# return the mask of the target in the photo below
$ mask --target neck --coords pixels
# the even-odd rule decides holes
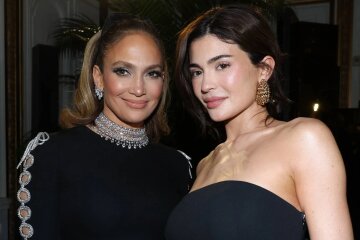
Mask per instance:
[[[137,129],[144,128],[144,123],[143,121],[137,122],[128,122],[120,120],[114,112],[110,110],[107,106],[104,106],[104,108],[102,114],[104,114],[106,117],[108,119],[114,123],[122,127],[129,128]]]
[[[128,148],[129,149],[134,148],[134,149],[143,147],[147,145],[149,141],[146,132],[146,128],[130,128],[124,127],[110,120],[104,113],[100,113],[98,117],[95,119],[95,123],[94,130],[102,137],[106,140],[108,140],[115,144],[124,148]]]
[[[267,123],[268,113],[264,107],[262,107],[258,106],[257,108],[256,106],[256,111],[245,111],[235,117],[227,122],[225,125],[226,133],[228,141],[229,140],[233,140],[237,138],[242,135],[247,134],[261,130],[267,128]],[[271,118],[268,120],[270,124],[274,120],[275,119]]]

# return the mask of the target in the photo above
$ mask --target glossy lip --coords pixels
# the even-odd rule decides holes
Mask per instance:
[[[147,100],[139,100],[127,99],[123,99],[126,104],[131,108],[138,109],[142,109],[146,107],[148,102]]]
[[[211,97],[207,98],[203,98],[203,100],[205,103],[207,107],[208,108],[210,109],[218,107],[226,98],[227,97]]]

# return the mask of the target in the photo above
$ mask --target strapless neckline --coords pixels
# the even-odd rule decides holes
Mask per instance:
[[[225,180],[202,187],[187,194],[174,209],[169,217],[165,232],[167,240],[196,240],[200,239],[215,240],[219,240],[223,239],[232,240],[244,239],[251,240],[271,240],[275,239],[288,240],[305,240],[306,227],[305,214],[301,212],[288,202],[272,192],[260,186],[250,182],[234,180]]]
[[[304,212],[300,211],[295,207],[287,201],[276,194],[265,188],[256,184],[250,182],[238,180],[223,180],[225,181],[221,181],[214,183],[210,184],[192,191],[187,194],[184,198],[189,198],[193,196],[191,195],[196,195],[201,194],[204,192],[210,191],[214,188],[220,188],[224,185],[246,185],[249,187],[254,188],[272,196],[273,198],[277,199],[281,202],[288,206],[295,211],[300,214],[304,214]]]

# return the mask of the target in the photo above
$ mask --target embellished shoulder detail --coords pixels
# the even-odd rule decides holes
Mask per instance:
[[[191,157],[186,154],[182,151],[180,150],[176,150],[179,152],[187,159],[189,167],[189,175],[190,179],[194,178],[192,176],[192,172],[191,172],[192,170]]]
[[[38,145],[41,145],[50,139],[49,134],[45,132],[39,132],[36,137],[29,142],[19,163],[16,168],[19,169],[22,164],[23,168],[19,176],[19,180],[20,188],[17,193],[17,199],[20,203],[20,207],[18,209],[17,214],[21,221],[21,226],[20,224],[19,230],[21,237],[25,240],[32,237],[34,231],[32,226],[26,222],[31,216],[31,210],[28,206],[24,205],[29,202],[31,198],[30,191],[25,187],[31,180],[31,173],[27,170],[34,164],[34,158],[30,151],[34,150]]]

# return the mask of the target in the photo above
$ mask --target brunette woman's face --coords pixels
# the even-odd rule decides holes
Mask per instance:
[[[164,69],[162,56],[158,46],[154,40],[149,34],[142,32],[135,32],[122,38],[108,48],[103,60],[103,67],[102,72],[97,65],[93,70],[93,75],[95,83],[97,87],[104,90],[104,114],[112,121],[120,125],[128,127],[142,127],[146,119],[150,116],[157,106],[161,98],[163,87]]]
[[[251,107],[252,105],[256,104],[255,98],[256,94],[256,86],[261,77],[260,70],[252,64],[246,52],[243,51],[235,44],[226,43],[215,36],[209,34],[193,41],[190,46],[190,69],[192,80],[193,90],[196,96],[207,110],[213,121],[226,121],[234,118]]]

